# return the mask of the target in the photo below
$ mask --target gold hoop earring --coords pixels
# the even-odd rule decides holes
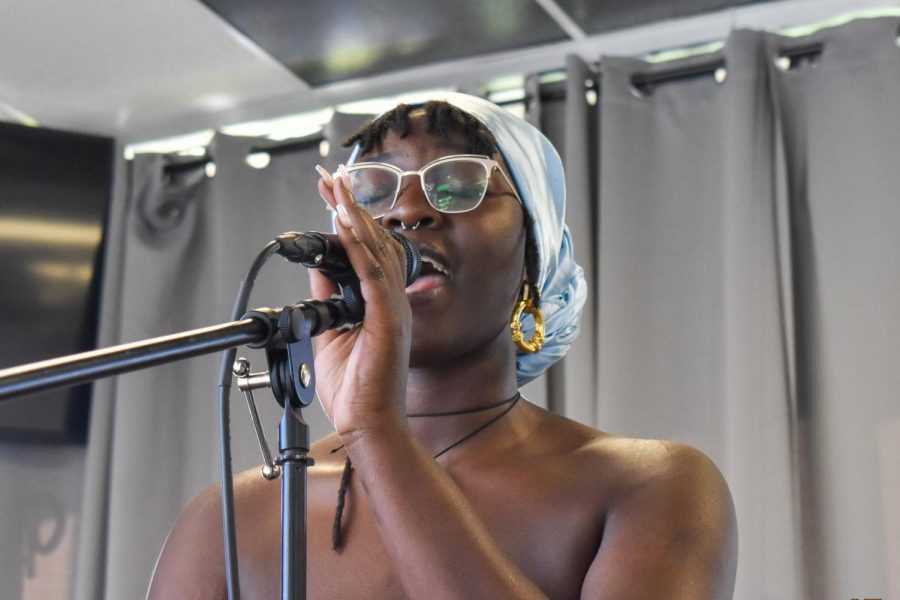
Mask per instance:
[[[526,282],[522,288],[522,296],[517,302],[511,317],[510,326],[512,340],[518,348],[526,352],[533,353],[540,351],[544,343],[544,321],[543,316],[530,293],[532,286]],[[522,321],[523,313],[531,314],[534,320],[535,329],[531,340],[526,340],[522,331]],[[533,294],[538,295],[536,288]]]

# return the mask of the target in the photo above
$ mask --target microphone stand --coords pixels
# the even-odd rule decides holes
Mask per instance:
[[[260,308],[249,312],[239,320],[208,327],[28,364],[0,370],[0,402],[33,392],[85,382],[243,345],[265,349],[269,365],[268,382],[258,381],[244,391],[257,387],[271,387],[277,400],[284,410],[279,427],[279,456],[274,460],[283,468],[282,494],[282,600],[302,600],[306,598],[306,470],[314,463],[307,455],[309,448],[309,429],[300,410],[313,401],[315,389],[312,337],[326,330],[347,323],[349,316],[345,300],[334,298],[329,300],[311,300],[281,309]],[[261,432],[258,422],[254,417],[257,433]]]
[[[314,463],[309,456],[309,428],[300,411],[312,402],[315,394],[315,379],[312,338],[327,330],[361,322],[365,313],[359,282],[345,254],[328,236],[314,232],[307,233],[287,232],[270,242],[256,260],[239,291],[235,312],[243,311],[254,278],[266,259],[275,251],[289,261],[320,270],[340,287],[341,295],[325,300],[310,300],[277,310],[266,308],[251,310],[238,320],[209,327],[0,370],[0,402],[24,394],[88,381],[243,345],[265,349],[269,369],[267,373],[253,374],[245,358],[234,361],[232,372],[246,396],[265,463],[262,473],[265,478],[274,480],[283,470],[282,489],[282,600],[306,600],[307,469]],[[273,460],[269,453],[252,396],[252,390],[269,386],[283,410],[279,426],[279,456]],[[418,276],[421,266],[418,250],[398,232],[390,233],[404,249],[407,270],[406,285],[410,285]],[[223,468],[223,529],[227,540],[235,541],[233,512],[227,509],[231,492],[231,473]],[[235,543],[226,543],[226,576],[230,598],[239,598]],[[227,370],[220,381],[220,389],[228,389]],[[223,449],[223,466],[228,463]],[[228,441],[223,434],[223,448]]]

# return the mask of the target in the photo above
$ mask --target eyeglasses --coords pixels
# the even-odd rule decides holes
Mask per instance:
[[[350,186],[358,205],[364,208],[375,218],[379,218],[394,207],[398,199],[403,178],[409,175],[418,175],[426,198],[431,206],[442,213],[465,213],[478,207],[486,194],[491,174],[495,168],[500,171],[515,196],[521,202],[514,186],[495,159],[477,155],[449,155],[433,161],[418,170],[404,171],[393,165],[378,162],[358,163],[347,168],[350,178]]]

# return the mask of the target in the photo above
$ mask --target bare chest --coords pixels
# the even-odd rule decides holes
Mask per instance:
[[[583,578],[598,548],[602,534],[603,500],[575,481],[560,480],[559,475],[539,469],[491,477],[461,476],[455,479],[500,551],[552,598],[578,598]],[[309,480],[307,596],[315,600],[364,598],[379,599],[405,598],[397,569],[415,569],[417,565],[393,565],[379,532],[372,510],[358,480],[348,491],[341,529],[342,549],[336,552],[332,548],[332,535],[339,477],[312,475]],[[249,558],[242,563],[242,584],[247,598],[278,598],[280,591],[280,502],[276,496],[260,512],[254,529],[240,554]]]

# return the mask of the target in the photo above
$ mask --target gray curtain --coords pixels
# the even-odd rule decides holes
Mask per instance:
[[[217,168],[210,178],[202,166],[179,171],[168,169],[169,157],[139,154],[130,165],[127,181],[112,210],[101,342],[107,345],[176,332],[228,321],[238,284],[258,251],[280,231],[330,230],[330,219],[315,189],[317,162],[333,167],[314,141],[304,149],[271,155],[271,163],[264,169],[254,169],[244,161],[252,149],[270,141],[217,135],[207,150]],[[143,598],[160,548],[175,519],[191,498],[219,479],[216,385],[219,355],[209,355],[122,376],[99,387],[92,417],[76,595],[81,600]],[[283,306],[308,297],[307,275],[303,269],[273,258],[258,278],[250,306]],[[261,462],[241,394],[232,393],[232,429],[236,472]],[[278,410],[269,393],[256,394],[267,436],[274,443]],[[316,404],[305,411],[315,439],[330,431],[330,424]],[[244,352],[259,371],[265,367],[263,355]]]
[[[566,168],[566,219],[573,237],[575,257],[584,270],[588,288],[588,299],[582,317],[580,332],[566,357],[553,366],[538,382],[545,386],[545,407],[582,423],[593,423],[595,419],[595,399],[597,395],[596,366],[596,267],[598,254],[597,217],[597,130],[599,117],[596,105],[597,73],[578,56],[567,56],[565,80],[542,84],[538,75],[526,78],[527,119],[542,130],[558,150]]]
[[[596,425],[629,436],[674,439],[692,444],[710,455],[725,473],[734,497],[739,524],[740,550],[736,599],[898,597],[900,485],[896,467],[900,421],[900,279],[895,272],[900,253],[900,168],[900,49],[896,46],[897,19],[862,20],[797,40],[747,30],[734,32],[716,58],[724,59],[726,72],[721,84],[713,75],[675,79],[641,91],[634,87],[633,76],[709,64],[709,55],[656,65],[625,58],[603,58],[600,193],[599,388]],[[779,57],[791,48],[808,48],[788,67]]]
[[[900,407],[900,236],[900,58],[898,18],[854,22],[796,42],[820,42],[824,49],[818,59],[772,77],[784,157],[782,185],[787,198],[792,262],[796,404],[801,427],[799,435],[805,530],[810,544],[809,579],[815,597],[900,597]]]

